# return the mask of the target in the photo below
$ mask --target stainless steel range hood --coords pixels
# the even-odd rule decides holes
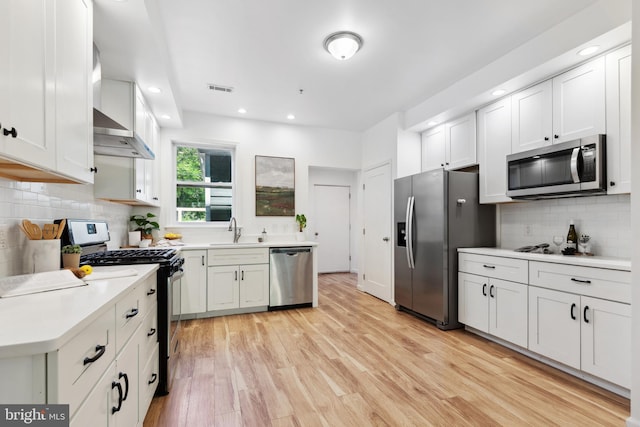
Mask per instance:
[[[132,158],[155,159],[155,155],[140,136],[132,129],[128,129],[117,122],[104,113],[101,108],[102,92],[102,79],[101,72],[100,53],[94,43],[93,50],[93,88],[94,110],[93,118],[94,122],[94,154]]]

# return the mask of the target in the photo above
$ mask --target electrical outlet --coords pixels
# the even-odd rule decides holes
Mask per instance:
[[[531,227],[530,225],[526,225],[525,230],[525,234],[528,236],[532,235],[531,234]]]
[[[9,226],[6,224],[0,224],[0,249],[4,249],[7,248],[7,242]]]

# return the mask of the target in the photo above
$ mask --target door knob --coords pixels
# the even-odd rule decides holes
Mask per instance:
[[[386,242],[388,242],[390,240],[389,237],[384,237],[382,240]]]

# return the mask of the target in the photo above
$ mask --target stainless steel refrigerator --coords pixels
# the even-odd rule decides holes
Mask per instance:
[[[464,247],[495,246],[495,205],[479,205],[477,173],[445,171],[438,169],[407,177],[396,179],[394,183],[394,216],[395,220],[394,259],[395,296],[396,308],[408,312],[435,323],[440,329],[454,329],[462,326],[458,321],[457,273],[458,267],[457,248]]]

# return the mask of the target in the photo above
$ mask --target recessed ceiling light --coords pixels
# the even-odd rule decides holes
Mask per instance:
[[[492,92],[493,97],[494,96],[500,96],[506,93],[506,90],[502,89],[497,89]]]
[[[339,60],[346,60],[352,57],[363,45],[363,40],[358,34],[347,31],[341,31],[329,35],[324,41],[324,47],[333,57]]]
[[[161,115],[161,118],[167,120],[171,119],[171,115],[170,117],[168,114],[165,114]]]
[[[294,120],[295,118],[296,117],[292,114],[288,114],[287,117],[288,120]]]
[[[577,54],[581,56],[587,56],[592,54],[599,50],[599,46],[591,46],[580,50]]]
[[[238,111],[238,113],[243,114],[247,113],[247,110],[244,108],[240,108],[236,111]]]
[[[435,121],[430,121],[429,123],[428,121],[428,126],[434,126],[439,124],[439,122]]]
[[[158,87],[152,86],[147,88],[149,92],[157,94],[162,92],[160,88]]]

